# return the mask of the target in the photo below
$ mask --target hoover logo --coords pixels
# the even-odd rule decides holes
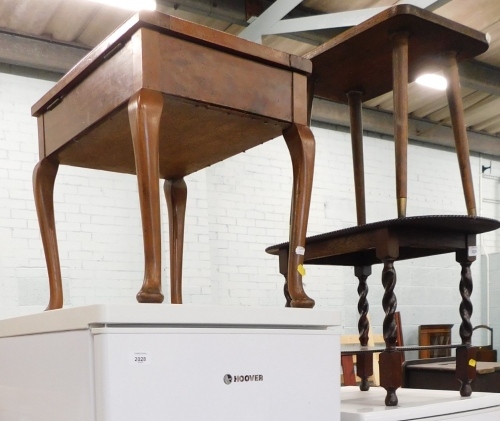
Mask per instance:
[[[234,375],[226,374],[223,379],[224,383],[228,385],[232,383],[239,383],[248,382],[263,381],[263,375],[256,374],[250,375]]]

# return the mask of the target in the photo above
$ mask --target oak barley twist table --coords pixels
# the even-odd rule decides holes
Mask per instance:
[[[452,252],[456,253],[456,260],[461,265],[460,292],[462,299],[460,306],[462,346],[457,349],[457,377],[462,384],[461,391],[463,397],[471,394],[470,382],[475,377],[475,368],[468,363],[474,360],[475,349],[471,346],[472,326],[470,322],[472,282],[470,265],[476,258],[476,234],[497,229],[500,225],[496,220],[477,217],[457,62],[480,54],[489,47],[484,34],[411,5],[400,5],[389,8],[357,26],[349,29],[304,56],[313,62],[313,72],[309,87],[311,105],[313,96],[348,104],[350,116],[357,218],[358,226],[305,239],[305,264],[354,266],[356,276],[359,280],[359,321],[360,345],[366,348],[368,341],[368,291],[367,278],[371,273],[371,264],[383,263],[382,283],[385,290],[382,304],[385,314],[383,329],[386,349],[380,356],[380,383],[387,391],[386,404],[394,407],[398,402],[396,391],[402,384],[402,351],[396,347],[396,280],[395,261]],[[468,216],[436,216],[406,217],[407,193],[408,82],[414,81],[419,74],[443,69],[448,81],[447,95]],[[366,224],[363,151],[362,103],[393,90],[397,212],[398,218]],[[280,271],[286,278],[285,290],[295,275],[289,272],[289,242],[267,248],[268,253],[279,255]],[[357,354],[358,375],[362,378],[361,389],[368,390],[368,377],[373,373],[372,356],[367,352]]]

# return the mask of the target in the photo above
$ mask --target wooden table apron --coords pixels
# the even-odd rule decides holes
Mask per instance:
[[[113,33],[68,73],[31,110],[38,120],[40,159],[33,176],[36,204],[48,269],[50,288],[49,309],[63,307],[61,277],[54,218],[53,189],[59,164],[124,173],[137,174],[144,239],[145,267],[144,283],[137,297],[139,302],[162,302],[161,285],[160,211],[158,178],[165,179],[164,189],[169,210],[171,275],[171,301],[182,303],[181,291],[184,218],[187,190],[182,177],[283,134],[291,155],[294,178],[291,213],[290,242],[292,250],[304,245],[312,183],[315,142],[308,125],[307,106],[307,77],[311,70],[311,61],[267,48],[232,36],[156,12],[140,12]],[[295,306],[312,307],[314,303],[303,291],[301,278],[296,269],[303,261],[303,255],[291,253],[289,286]]]

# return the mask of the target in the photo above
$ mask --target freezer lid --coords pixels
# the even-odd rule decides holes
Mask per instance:
[[[87,329],[92,326],[124,325],[129,326],[156,326],[199,327],[206,326],[229,327],[262,327],[324,329],[340,326],[341,318],[340,312],[332,310],[289,308],[251,307],[205,306],[184,304],[180,305],[166,304],[130,304],[126,305],[112,304],[99,304],[48,311],[41,313],[0,320],[0,337],[7,337],[41,333]]]
[[[493,407],[497,407],[500,413],[500,394],[494,393],[473,392],[470,397],[462,398],[458,391],[411,389],[399,388],[397,392],[399,403],[397,407],[386,407],[384,403],[386,392],[382,387],[374,387],[366,392],[360,391],[358,387],[352,386],[341,387],[341,421],[399,421],[428,419],[434,417],[479,410]]]

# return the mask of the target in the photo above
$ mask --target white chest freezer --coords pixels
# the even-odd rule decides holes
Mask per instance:
[[[372,387],[369,391],[363,392],[353,386],[341,387],[341,421],[414,421],[418,420],[427,421],[495,421],[500,420],[500,394],[493,393],[473,392],[470,397],[462,398],[458,391],[449,391],[422,389],[397,389],[398,407],[386,407],[384,403],[386,392],[382,387]]]
[[[326,310],[220,307],[177,305],[138,304],[134,305],[98,305],[58,310],[0,321],[0,421],[205,421],[230,419],[259,421],[340,420],[339,352],[340,313]]]

